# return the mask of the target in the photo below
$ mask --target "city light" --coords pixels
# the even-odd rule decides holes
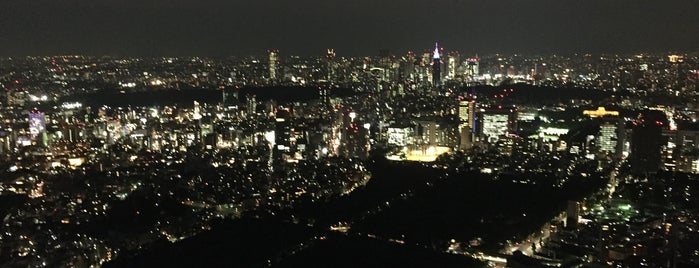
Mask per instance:
[[[532,42],[490,43],[491,50],[478,51],[479,37],[468,37],[473,47],[460,46],[457,40],[443,36],[438,42],[407,40],[417,45],[408,51],[389,49],[318,43],[311,36],[333,36],[337,30],[324,19],[325,30],[300,27],[311,33],[300,51],[272,41],[288,39],[289,35],[270,35],[268,47],[238,50],[235,46],[204,56],[120,56],[132,47],[113,50],[105,56],[36,56],[0,58],[0,163],[4,172],[0,185],[0,242],[0,267],[260,266],[400,266],[527,267],[603,266],[628,267],[698,266],[699,243],[697,176],[699,171],[698,55],[692,52],[607,54],[550,52],[532,53],[486,53],[506,44],[542,43]],[[148,41],[148,51],[175,55],[188,53],[175,38],[170,46]],[[245,38],[253,29],[235,34],[241,44],[252,43],[261,38]],[[442,18],[457,9],[451,4],[439,5]],[[58,52],[67,43],[56,40],[57,50],[41,50],[31,55]],[[208,46],[204,33],[192,47]],[[366,48],[375,54],[350,56]],[[77,42],[70,51],[83,51]],[[59,34],[36,34],[56,39]],[[379,43],[391,44],[389,37]]]

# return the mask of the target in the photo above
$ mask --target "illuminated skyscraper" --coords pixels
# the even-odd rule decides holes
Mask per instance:
[[[36,140],[37,136],[45,132],[46,127],[45,129],[46,123],[45,115],[43,112],[37,111],[34,110],[29,113],[29,130],[31,137],[32,140]]]
[[[699,149],[699,129],[692,125],[684,125],[681,130],[663,132],[668,136],[668,142],[662,145],[663,155],[667,156],[669,152],[669,159],[666,157],[664,162],[664,170],[671,170],[672,166],[668,166],[668,162],[676,164],[676,171],[687,173],[699,174],[699,157],[696,153],[697,149]]]
[[[279,57],[278,53],[280,52],[277,50],[270,50],[269,53],[269,77],[272,81],[277,79],[277,73],[279,61],[278,57]]]
[[[432,71],[430,67],[430,52],[424,52],[418,66],[419,70],[420,68],[419,75],[419,81],[423,82],[425,84],[429,84],[429,85],[433,84],[432,76],[431,73]]]
[[[582,205],[580,202],[574,201],[568,201],[568,204],[566,212],[566,228],[570,229],[574,229],[578,227],[580,213]]]
[[[273,153],[275,160],[282,160],[288,157],[291,152],[293,139],[292,134],[294,130],[291,122],[291,115],[290,111],[283,109],[279,109],[275,115],[274,147],[275,149]]]
[[[468,127],[469,131],[473,128],[474,124],[475,114],[475,100],[463,100],[459,102],[459,107],[458,111],[459,115],[459,124]]]
[[[334,49],[330,48],[328,49],[327,50],[326,56],[327,64],[327,79],[328,81],[332,81],[336,78],[337,63],[335,59],[336,55]]]
[[[460,149],[468,149],[471,145],[473,141],[473,131],[472,131],[474,124],[473,125],[475,114],[475,100],[463,100],[459,102],[458,110],[459,120],[460,144]]]
[[[450,52],[449,54],[448,52],[447,65],[447,69],[448,79],[455,79],[457,72],[457,68],[459,67],[459,63],[460,57],[458,52]]]
[[[411,51],[410,50],[404,58],[403,56],[403,62],[402,60],[403,68],[401,74],[403,80],[411,80],[415,81],[416,79],[415,75],[417,71],[416,65],[417,66],[419,66],[419,62],[418,64],[417,61],[415,54]]]
[[[608,153],[615,156],[620,154],[622,149],[622,145],[623,137],[619,134],[624,130],[620,126],[620,122],[617,120],[613,121],[609,121],[605,122],[601,125],[597,140],[598,140],[598,147],[600,152]]]
[[[468,105],[469,107],[469,102],[464,100],[459,102],[459,107],[458,111],[459,115],[459,120],[460,124],[467,124],[469,120],[468,121],[469,116]]]
[[[491,109],[481,114],[482,123],[481,124],[481,133],[488,142],[495,143],[502,137],[508,135],[512,129],[515,129],[515,115],[516,113],[513,109],[500,107],[496,109]]]
[[[247,104],[247,113],[250,117],[250,115],[255,115],[257,110],[257,103],[256,96],[254,95],[248,95],[246,96]]]
[[[467,66],[466,75],[471,77],[478,76],[479,74],[479,66],[480,58],[476,57],[467,59],[466,64],[467,62]]]
[[[433,53],[432,72],[432,82],[435,87],[439,86],[441,81],[440,82],[441,76],[441,57],[440,55],[438,43],[435,43],[435,49]]]
[[[500,113],[487,113],[483,115],[483,135],[490,140],[497,141],[499,137],[507,134],[509,125],[509,115]]]

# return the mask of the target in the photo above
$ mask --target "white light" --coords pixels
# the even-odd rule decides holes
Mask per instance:
[[[272,144],[275,144],[275,133],[274,131],[270,131],[265,133],[264,134],[265,140]]]

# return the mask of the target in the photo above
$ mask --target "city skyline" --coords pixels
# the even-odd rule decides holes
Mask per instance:
[[[696,267],[699,262],[698,194],[699,184],[699,56],[662,53],[635,55],[591,56],[470,55],[443,50],[440,42],[431,51],[390,58],[384,49],[379,57],[353,58],[338,56],[330,49],[321,57],[293,57],[271,49],[266,56],[217,59],[201,57],[117,57],[61,56],[0,58],[0,192],[3,231],[0,235],[0,267],[98,267],[173,266],[297,267],[302,266],[369,267],[515,267],[519,263],[547,263],[553,267],[577,267],[581,265],[658,266],[668,263]],[[367,259],[346,260],[356,255]]]
[[[282,54],[317,55],[332,46],[340,56],[376,55],[379,49],[389,49],[394,55],[421,48],[429,49],[429,44],[439,41],[446,49],[479,53],[615,53],[664,52],[674,51],[693,52],[699,39],[699,19],[691,13],[699,8],[696,2],[679,0],[658,2],[614,1],[538,1],[532,4],[509,0],[497,1],[411,1],[396,5],[390,2],[358,1],[347,2],[306,0],[271,4],[251,1],[236,1],[232,3],[217,0],[160,2],[156,1],[122,2],[108,0],[99,2],[67,1],[55,2],[39,0],[34,2],[2,3],[0,38],[3,44],[0,56],[53,55],[71,54],[133,56],[220,56],[262,54],[269,49],[279,49]]]
[[[564,267],[699,267],[699,46],[699,2],[693,0],[645,1],[623,0],[436,0],[378,1],[140,0],[26,0],[0,2],[0,237],[0,267]]]

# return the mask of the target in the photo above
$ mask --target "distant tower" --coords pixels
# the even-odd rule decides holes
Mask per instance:
[[[247,106],[247,112],[248,116],[255,115],[256,113],[257,107],[257,103],[256,96],[254,95],[248,95],[246,96]]]
[[[460,57],[458,52],[451,52],[448,54],[447,63],[447,67],[448,79],[455,79],[457,75],[457,69],[459,66]]]
[[[460,145],[460,149],[464,150],[470,148],[473,141],[473,133],[472,129],[473,127],[475,104],[475,100],[460,100],[458,106],[459,126],[460,138],[461,140]]]
[[[328,47],[326,55],[327,65],[327,80],[332,82],[335,78],[336,74],[337,64],[335,60],[336,54],[334,50],[335,49],[329,48]]]
[[[277,50],[270,50],[269,53],[269,77],[272,81],[277,79],[277,72],[279,61],[279,51]]]
[[[36,140],[37,139],[39,135],[41,135],[45,132],[46,128],[46,117],[44,113],[36,110],[33,110],[29,112],[29,126],[30,136],[32,140]]]
[[[607,153],[615,157],[621,155],[623,148],[624,134],[623,136],[624,130],[623,125],[621,120],[617,118],[608,118],[600,125],[600,129],[597,137],[598,145],[598,151],[600,152]]]
[[[416,58],[415,54],[411,51],[410,50],[404,58],[402,76],[403,79],[416,80],[415,73],[417,73],[417,70],[416,65],[420,66],[419,65]]]
[[[643,111],[637,120],[633,122],[631,141],[630,163],[632,172],[638,174],[656,173],[660,168],[661,164],[661,147],[663,143],[663,134],[662,136],[664,121],[668,120],[662,116],[662,114],[656,111]]]
[[[581,208],[582,206],[581,202],[569,200],[566,212],[566,228],[569,229],[576,229],[578,226]]]
[[[474,77],[479,75],[479,67],[480,59],[477,55],[476,57],[470,58],[467,59],[467,69],[466,74],[470,77]]]
[[[432,74],[432,78],[433,86],[437,87],[440,83],[441,71],[441,60],[438,43],[435,43],[435,49],[433,53]]]
[[[421,81],[426,81],[426,84],[433,84],[432,76],[431,74],[432,70],[430,68],[430,52],[426,52],[424,53],[423,53],[422,57],[419,63]]]

